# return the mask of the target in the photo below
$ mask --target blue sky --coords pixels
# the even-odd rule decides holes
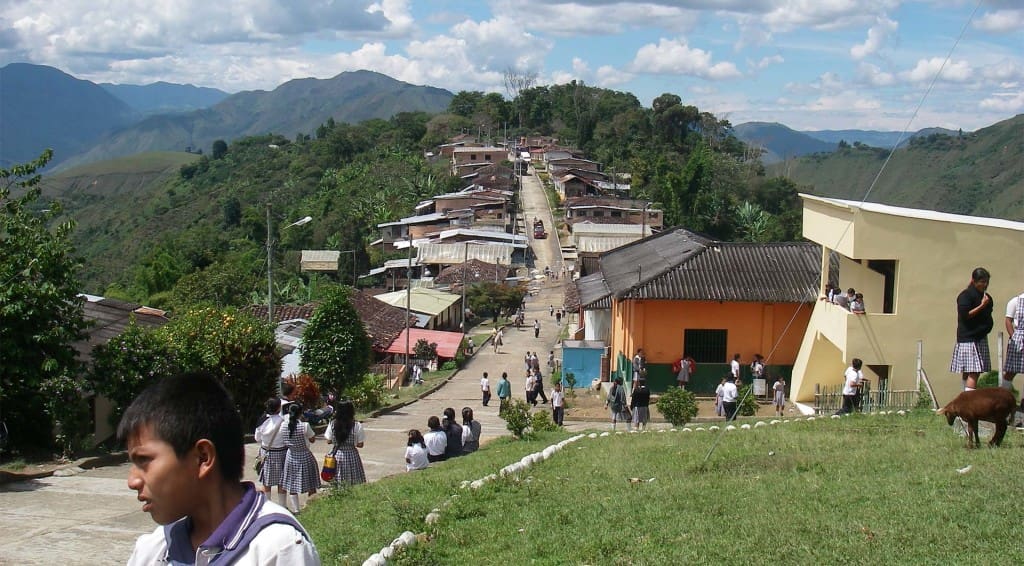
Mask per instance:
[[[237,0],[221,3],[193,0],[106,0],[89,3],[67,3],[58,10],[44,0],[0,0],[0,64],[18,61],[52,65],[83,79],[140,85],[160,80],[216,87],[230,92],[273,88],[292,78],[327,78],[348,70],[371,69],[407,82],[458,90],[478,90],[505,94],[503,72],[536,73],[539,85],[575,81],[634,93],[645,106],[666,91],[734,123],[753,121],[781,122],[797,129],[917,129],[934,126],[973,130],[1024,112],[1024,0],[853,0],[485,0]],[[943,62],[944,69],[914,120],[910,118]],[[945,57],[964,28],[965,32],[949,60]]]

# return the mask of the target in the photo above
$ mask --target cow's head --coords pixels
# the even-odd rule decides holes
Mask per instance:
[[[945,415],[948,425],[952,426],[957,416],[958,416],[955,412],[948,410],[948,406],[936,410],[936,414]]]

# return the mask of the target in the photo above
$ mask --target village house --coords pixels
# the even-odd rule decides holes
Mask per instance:
[[[488,146],[484,147],[456,147],[452,149],[451,170],[453,175],[460,176],[487,166],[509,160],[508,149],[501,147]]]
[[[793,399],[808,406],[814,403],[815,386],[840,384],[844,370],[855,357],[864,361],[863,372],[875,389],[918,390],[918,346],[922,371],[928,377],[940,407],[962,390],[961,376],[948,373],[957,325],[955,299],[967,285],[974,267],[987,267],[992,276],[988,292],[994,299],[995,326],[988,340],[995,370],[999,357],[998,335],[1006,332],[1002,324],[1004,308],[1009,298],[1024,290],[1024,262],[1020,262],[1020,251],[1024,249],[1024,223],[869,203],[803,195],[803,236],[821,245],[819,291],[830,280],[844,290],[852,287],[865,296],[866,314],[854,315],[841,306],[817,300],[805,330],[793,370],[792,385]],[[839,257],[827,280],[825,268],[835,255]]]
[[[691,389],[700,393],[710,393],[727,370],[729,358],[736,352],[747,365],[757,352],[767,357],[770,373],[788,377],[796,358],[801,336],[819,292],[821,247],[811,243],[739,243],[714,241],[681,228],[674,228],[600,255],[600,270],[576,281],[582,332],[575,337],[591,343],[598,340],[608,345],[606,366],[611,374],[631,380],[631,357],[642,347],[646,354],[649,384],[654,391],[663,391],[675,382],[670,365],[685,353],[693,356],[698,364],[697,374],[691,378]]]
[[[403,218],[397,221],[378,224],[377,227],[381,229],[381,239],[374,244],[392,244],[410,239],[420,239],[447,229],[460,227],[469,228],[472,224],[474,212],[469,209],[442,211]]]
[[[422,287],[415,287],[410,290],[403,290],[375,295],[375,299],[385,304],[404,309],[408,299],[412,315],[416,317],[417,321],[415,327],[433,330],[455,330],[464,322],[461,310],[461,296],[443,291]]]
[[[663,226],[663,215],[661,210],[650,207],[651,202],[645,201],[610,198],[576,197],[566,199],[564,204],[565,210],[565,220],[571,232],[576,223],[588,221],[599,224],[631,224],[648,226],[654,231],[660,231]]]
[[[94,348],[107,343],[124,332],[133,320],[140,328],[155,329],[169,322],[165,311],[128,302],[93,295],[79,294],[83,300],[83,317],[88,325],[84,332],[84,338],[72,344],[79,362],[91,363]],[[114,408],[109,400],[101,395],[92,394],[89,399],[92,431],[91,444],[95,445],[111,437],[115,432],[108,418]]]

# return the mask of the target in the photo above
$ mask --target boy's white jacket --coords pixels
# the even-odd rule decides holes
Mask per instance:
[[[264,527],[243,552],[230,565],[235,566],[319,566],[321,562],[315,547],[306,534],[291,525],[283,523],[274,523]],[[127,562],[128,566],[174,565],[182,563],[168,559],[168,549],[164,526],[159,526],[151,533],[140,537],[137,541],[133,553]],[[259,518],[275,513],[290,515],[290,511],[277,504],[265,499],[257,516]],[[207,566],[213,561],[214,566],[218,566],[222,563],[216,560],[217,554],[208,554],[203,548],[197,550],[193,564],[197,566]]]

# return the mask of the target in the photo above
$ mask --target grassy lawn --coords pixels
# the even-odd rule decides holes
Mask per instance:
[[[391,405],[411,400],[428,391],[438,384],[446,380],[454,374],[456,370],[439,370],[435,371],[427,371],[422,374],[424,383],[420,385],[412,385],[400,387],[397,392],[397,398],[394,392],[390,392],[386,400],[386,405]]]
[[[530,443],[501,439],[472,456],[316,500],[302,517],[327,564],[357,564],[405,530],[429,533],[433,540],[402,553],[397,564],[735,564],[758,563],[807,564],[1024,564],[1024,551],[1018,543],[1024,533],[1016,508],[1023,494],[1018,478],[1024,437],[1011,432],[1001,449],[967,450],[942,419],[925,412],[908,416],[854,416],[727,432],[707,464],[701,462],[717,436],[707,432],[646,433],[580,440],[515,479],[499,479],[477,490],[459,489],[460,481],[480,478],[566,436],[552,433]],[[446,501],[439,524],[426,526],[423,516]]]

